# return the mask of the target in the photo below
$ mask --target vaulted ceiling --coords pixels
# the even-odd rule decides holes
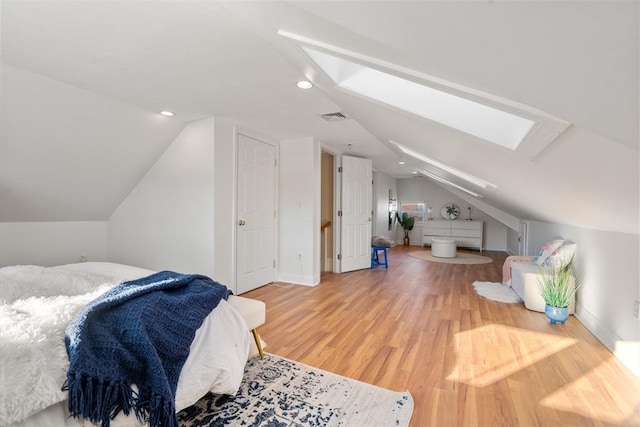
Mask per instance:
[[[372,158],[376,169],[396,177],[409,177],[418,163],[397,164],[401,157],[389,143],[390,139],[497,185],[495,190],[480,190],[483,202],[512,216],[605,230],[638,233],[639,151],[639,2],[422,2],[404,1],[346,2],[91,1],[1,1],[2,47],[0,158],[0,221],[61,221],[106,220],[186,123],[213,115],[277,141],[306,136],[316,137],[330,150],[340,154],[351,144],[353,153]],[[571,123],[568,129],[533,159],[419,117],[339,89],[293,41],[277,34],[280,29],[533,108]],[[328,123],[318,115],[340,110],[352,119]],[[304,78],[314,81],[315,87],[302,92],[294,83]],[[165,108],[176,112],[176,116],[168,119],[156,113]],[[469,186],[439,170],[441,177]]]

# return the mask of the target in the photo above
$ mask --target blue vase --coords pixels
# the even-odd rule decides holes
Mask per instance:
[[[552,324],[559,322],[564,325],[568,317],[568,307],[556,307],[545,305],[545,314],[550,320]]]

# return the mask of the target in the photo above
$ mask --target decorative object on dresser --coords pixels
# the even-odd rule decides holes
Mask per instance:
[[[442,206],[441,213],[442,217],[449,220],[454,220],[458,218],[460,214],[460,210],[458,206],[453,203],[449,203]]]
[[[477,249],[482,252],[483,225],[483,221],[479,220],[457,220],[453,221],[445,220],[433,220],[429,221],[425,221],[423,225],[423,246],[431,246],[433,242],[433,238],[449,238],[455,240],[457,247],[465,247]]]

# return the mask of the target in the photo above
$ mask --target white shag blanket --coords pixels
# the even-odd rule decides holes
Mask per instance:
[[[497,282],[481,282],[475,281],[473,286],[477,294],[491,300],[506,303],[518,303],[522,302],[521,298],[517,294],[509,285]]]
[[[117,284],[112,277],[67,270],[62,267],[13,266],[0,268],[0,361],[0,426],[7,426],[22,420],[35,413],[66,398],[66,393],[60,391],[66,376],[69,363],[64,343],[65,329],[69,322],[82,307]]]

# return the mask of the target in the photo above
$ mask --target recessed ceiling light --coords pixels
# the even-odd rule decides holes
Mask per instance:
[[[171,117],[175,115],[173,112],[165,110],[161,111],[160,110],[160,114],[164,116]]]
[[[302,81],[297,82],[297,87],[301,89],[309,89],[313,87],[313,84],[310,82],[306,80],[302,80]]]
[[[405,162],[401,160],[401,161],[398,162],[399,165],[404,165],[405,163]]]

